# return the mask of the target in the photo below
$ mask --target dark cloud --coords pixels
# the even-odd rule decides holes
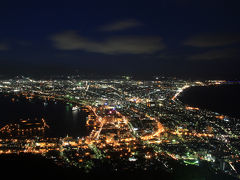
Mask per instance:
[[[4,43],[0,43],[0,51],[5,51],[9,49],[8,45]]]
[[[189,56],[188,60],[199,61],[203,61],[220,60],[229,60],[233,59],[240,58],[239,49],[235,48],[224,48],[226,49],[211,50],[206,52],[193,55]]]
[[[178,52],[166,52],[168,53],[164,52],[156,56],[158,59],[166,61],[178,60],[179,58],[183,59],[184,57],[185,56]]]
[[[17,41],[16,44],[23,47],[28,47],[33,45],[32,42],[23,40],[21,41]]]
[[[142,23],[134,19],[128,19],[126,20],[120,21],[110,24],[105,25],[101,27],[100,28],[101,31],[116,31],[125,30],[131,28],[137,27],[143,25]]]
[[[189,38],[186,42],[185,40],[184,45],[196,47],[220,47],[229,45],[233,44],[238,43],[240,42],[240,35],[238,34],[204,34],[196,36]]]
[[[163,42],[161,37],[143,36],[145,37],[135,36],[117,36],[104,39],[106,40],[100,41],[90,40],[90,39],[80,36],[74,31],[70,31],[58,34],[57,34],[51,37],[52,42],[53,41],[54,45],[57,49],[64,50],[82,50],[88,52],[92,52],[106,54],[152,54],[165,48],[165,46]]]

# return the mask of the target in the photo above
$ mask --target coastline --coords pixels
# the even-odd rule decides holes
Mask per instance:
[[[235,118],[240,119],[240,113],[238,113],[237,108],[238,103],[240,99],[240,97],[238,94],[238,89],[240,89],[240,85],[238,84],[220,84],[222,85],[218,85],[196,86],[191,86],[183,91],[179,94],[178,99],[183,105],[195,107],[204,110],[213,112],[231,117]],[[231,99],[231,98],[235,98],[236,99]],[[229,88],[229,90],[226,89]],[[215,93],[212,92],[215,91]]]

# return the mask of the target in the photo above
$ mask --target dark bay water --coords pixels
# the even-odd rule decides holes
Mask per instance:
[[[12,95],[7,95],[0,94],[0,128],[9,123],[17,122],[21,119],[36,118],[44,118],[50,127],[50,128],[47,132],[47,136],[54,137],[63,137],[67,135],[76,137],[79,136],[79,137],[87,135],[88,131],[85,126],[87,114],[83,111],[72,111],[71,106],[65,103],[61,102],[47,101],[47,103],[40,99],[35,98],[30,101],[23,97],[19,97]]]
[[[192,87],[187,89],[183,92],[179,98],[184,104],[189,105],[194,107],[198,107],[202,109],[206,109],[209,110],[240,119],[240,85],[221,85],[219,86],[204,86],[206,87],[198,86]]]

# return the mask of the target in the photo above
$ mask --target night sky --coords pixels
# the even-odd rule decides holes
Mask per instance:
[[[67,1],[63,2],[57,1],[27,1],[1,1],[0,6],[0,74],[45,74],[69,72],[80,72],[105,74],[120,73],[134,73],[140,76],[158,74],[192,78],[240,78],[240,52],[240,3],[236,0],[171,0],[145,1],[137,0],[119,1],[115,0],[109,1],[98,0],[94,1]]]

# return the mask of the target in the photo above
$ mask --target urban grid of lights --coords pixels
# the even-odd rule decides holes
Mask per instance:
[[[36,97],[42,99],[44,104],[48,101],[62,101],[69,104],[73,112],[83,110],[88,113],[86,124],[91,130],[90,134],[85,137],[65,137],[49,138],[44,135],[46,130],[50,128],[47,124],[47,120],[42,119],[33,121],[29,120],[20,120],[19,124],[8,124],[0,129],[0,153],[39,153],[46,157],[51,158],[58,164],[65,166],[75,166],[89,171],[93,168],[96,161],[113,160],[119,160],[125,162],[127,168],[127,161],[131,167],[147,169],[155,161],[163,163],[162,169],[171,170],[171,166],[168,162],[172,160],[188,165],[198,165],[203,161],[209,162],[216,171],[221,170],[233,176],[238,176],[235,166],[240,160],[239,144],[238,139],[240,135],[239,129],[240,125],[239,120],[201,109],[184,105],[179,101],[178,97],[184,89],[194,86],[200,86],[217,85],[227,83],[226,81],[206,81],[202,82],[196,81],[188,81],[173,79],[157,79],[153,81],[139,81],[131,80],[129,77],[121,79],[87,80],[82,80],[75,77],[69,77],[65,80],[35,80],[28,78],[19,78],[0,81],[0,91],[4,94],[14,94],[18,96],[23,96],[30,101]],[[120,168],[117,163],[112,163],[114,170],[119,170]],[[53,155],[52,152],[58,152]],[[15,101],[14,97],[11,101]]]

